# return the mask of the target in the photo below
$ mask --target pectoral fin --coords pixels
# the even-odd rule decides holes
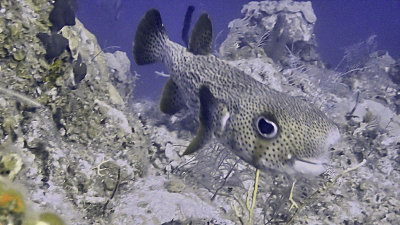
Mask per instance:
[[[209,54],[211,50],[212,38],[212,24],[209,17],[207,13],[203,13],[200,17],[196,23],[194,27],[189,41],[189,45],[188,50],[194,54],[199,55],[205,55]]]
[[[163,113],[167,114],[172,115],[176,113],[184,107],[185,105],[182,98],[180,91],[179,91],[178,87],[171,78],[170,78],[165,85],[163,89],[161,98],[160,103],[160,109]]]
[[[197,131],[196,137],[193,139],[182,155],[188,155],[193,153],[197,151],[203,147],[206,143],[208,138],[207,137],[207,129],[201,121],[200,122],[199,127]]]
[[[212,137],[213,116],[212,114],[216,106],[216,100],[210,91],[206,86],[201,86],[199,92],[200,108],[199,117],[199,121],[200,121],[196,136],[189,145],[183,154],[184,155],[192,154],[202,148],[208,141]]]

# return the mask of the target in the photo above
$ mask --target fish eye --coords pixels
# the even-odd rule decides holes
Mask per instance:
[[[278,132],[278,126],[273,122],[269,120],[264,117],[259,117],[256,123],[257,130],[260,135],[266,138],[275,138]]]

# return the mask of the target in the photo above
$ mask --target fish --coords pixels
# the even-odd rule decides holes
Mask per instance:
[[[75,17],[76,17],[75,13],[77,10],[77,4],[76,0],[58,0],[54,2],[54,7],[49,16],[49,20],[52,24],[51,31],[53,32],[57,32],[63,28],[65,26],[74,26],[75,24]]]
[[[170,40],[163,25],[160,13],[157,9],[149,9],[139,23],[134,37],[133,46],[134,61],[138,65],[142,65],[160,62],[168,69],[170,76],[163,89],[160,99],[160,110],[166,114],[173,115],[183,110],[198,116],[198,126],[196,135],[182,155],[192,154],[203,148],[214,138],[220,143],[249,164],[263,171],[279,171],[290,174],[303,174],[313,176],[321,174],[326,170],[329,160],[329,147],[340,139],[340,134],[336,125],[320,110],[303,100],[272,89],[254,79],[243,71],[210,54],[212,39],[212,25],[209,15],[205,13],[201,14],[192,31],[188,48],[184,47]]]
[[[70,51],[68,38],[67,39],[60,34],[56,33],[51,33],[51,35],[50,35],[46,33],[38,33],[36,36],[42,43],[46,50],[46,52],[45,59],[50,63],[52,63],[54,59],[60,56],[65,50]]]
[[[193,6],[189,6],[185,14],[184,23],[182,30],[181,36],[184,43],[185,43],[186,47],[188,46],[189,38],[188,34],[190,29],[192,15],[195,9],[195,7]]]

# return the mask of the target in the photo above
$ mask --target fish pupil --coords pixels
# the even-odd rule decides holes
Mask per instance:
[[[259,130],[260,128],[261,133],[266,134],[271,134],[274,130],[274,126],[270,123],[268,122],[264,119],[260,119],[258,124]]]
[[[265,117],[260,117],[257,122],[257,125],[258,131],[262,136],[267,138],[271,138],[275,137],[277,133],[277,129],[278,129],[275,123],[264,118]]]

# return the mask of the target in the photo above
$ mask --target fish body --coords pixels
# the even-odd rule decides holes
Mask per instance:
[[[184,109],[199,115],[199,126],[196,136],[187,148],[184,154],[190,154],[200,149],[213,137],[248,163],[262,170],[278,170],[290,173],[301,173],[314,175],[322,173],[328,160],[328,147],[340,137],[337,127],[320,111],[301,99],[273,90],[260,83],[244,72],[209,53],[211,47],[212,33],[212,27],[211,22],[207,14],[201,15],[193,30],[188,49],[169,40],[159,14],[158,10],[153,9],[148,11],[139,24],[135,37],[133,49],[135,62],[139,65],[157,62],[162,62],[169,70],[170,78],[164,88],[160,103],[160,108],[164,113],[173,114]]]

